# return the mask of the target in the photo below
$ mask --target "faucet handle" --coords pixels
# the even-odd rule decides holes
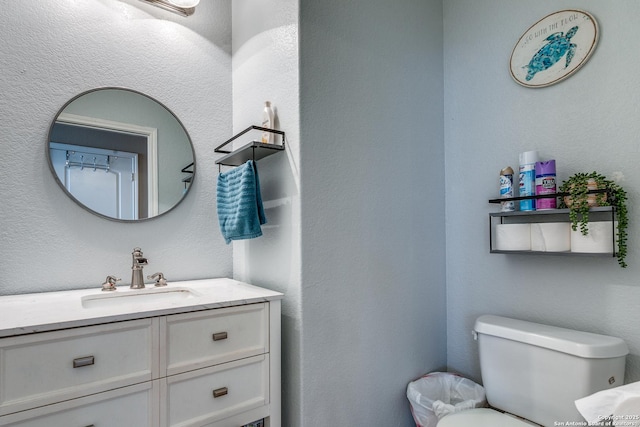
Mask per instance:
[[[116,289],[116,282],[121,280],[121,279],[111,275],[108,275],[105,280],[105,281],[102,285],[102,291],[115,291]]]
[[[155,279],[156,281],[155,286],[158,287],[167,286],[167,281],[164,276],[163,272],[158,272],[151,275],[147,276],[147,279]]]

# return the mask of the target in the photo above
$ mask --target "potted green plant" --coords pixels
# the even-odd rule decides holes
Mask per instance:
[[[590,173],[575,173],[559,187],[559,192],[569,194],[561,200],[560,207],[569,208],[569,214],[572,228],[575,232],[579,228],[582,235],[588,235],[589,209],[596,206],[614,206],[617,218],[617,244],[618,248],[616,254],[619,264],[622,268],[626,267],[628,214],[626,203],[627,199],[626,191],[619,185],[596,172]],[[606,192],[596,193],[589,193],[593,190],[606,190]]]

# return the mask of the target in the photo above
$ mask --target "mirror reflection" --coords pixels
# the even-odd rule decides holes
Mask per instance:
[[[129,89],[115,88],[104,88],[85,92],[72,99],[61,109],[51,126],[47,146],[50,167],[56,180],[67,194],[80,205],[98,215],[109,219],[125,221],[145,220],[164,214],[173,208],[183,199],[190,188],[195,172],[195,157],[190,137],[177,117],[163,105],[146,95]]]

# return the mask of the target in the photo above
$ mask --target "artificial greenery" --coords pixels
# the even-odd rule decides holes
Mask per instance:
[[[563,198],[560,207],[569,207],[569,214],[573,230],[577,231],[578,227],[583,235],[588,235],[589,210],[590,206],[614,206],[617,214],[618,225],[617,230],[617,238],[618,250],[616,254],[619,265],[624,269],[627,265],[625,261],[627,253],[627,229],[628,225],[627,194],[621,186],[595,171],[591,173],[577,173],[573,175],[560,186],[559,191],[563,193],[568,193],[567,197]],[[588,194],[593,189],[607,189],[605,193]]]

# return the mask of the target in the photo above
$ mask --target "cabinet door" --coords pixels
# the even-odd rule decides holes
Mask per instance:
[[[0,416],[87,395],[151,380],[158,371],[158,320],[143,319],[117,323],[6,338],[0,339]]]
[[[166,407],[161,413],[161,427],[192,427],[208,425],[243,413],[261,408],[267,409],[269,402],[269,355],[261,355],[168,377],[161,382],[161,402],[167,402]],[[255,419],[247,418],[245,424],[254,420],[259,417],[255,415]]]
[[[161,326],[161,332],[164,337],[165,348],[161,356],[161,368],[163,374],[172,375],[192,370],[266,353],[269,351],[269,306],[265,303],[261,303],[199,312],[167,316]]]
[[[158,380],[118,389],[35,409],[5,416],[0,418],[0,426],[17,427],[156,427],[158,423],[157,401],[159,397]]]

